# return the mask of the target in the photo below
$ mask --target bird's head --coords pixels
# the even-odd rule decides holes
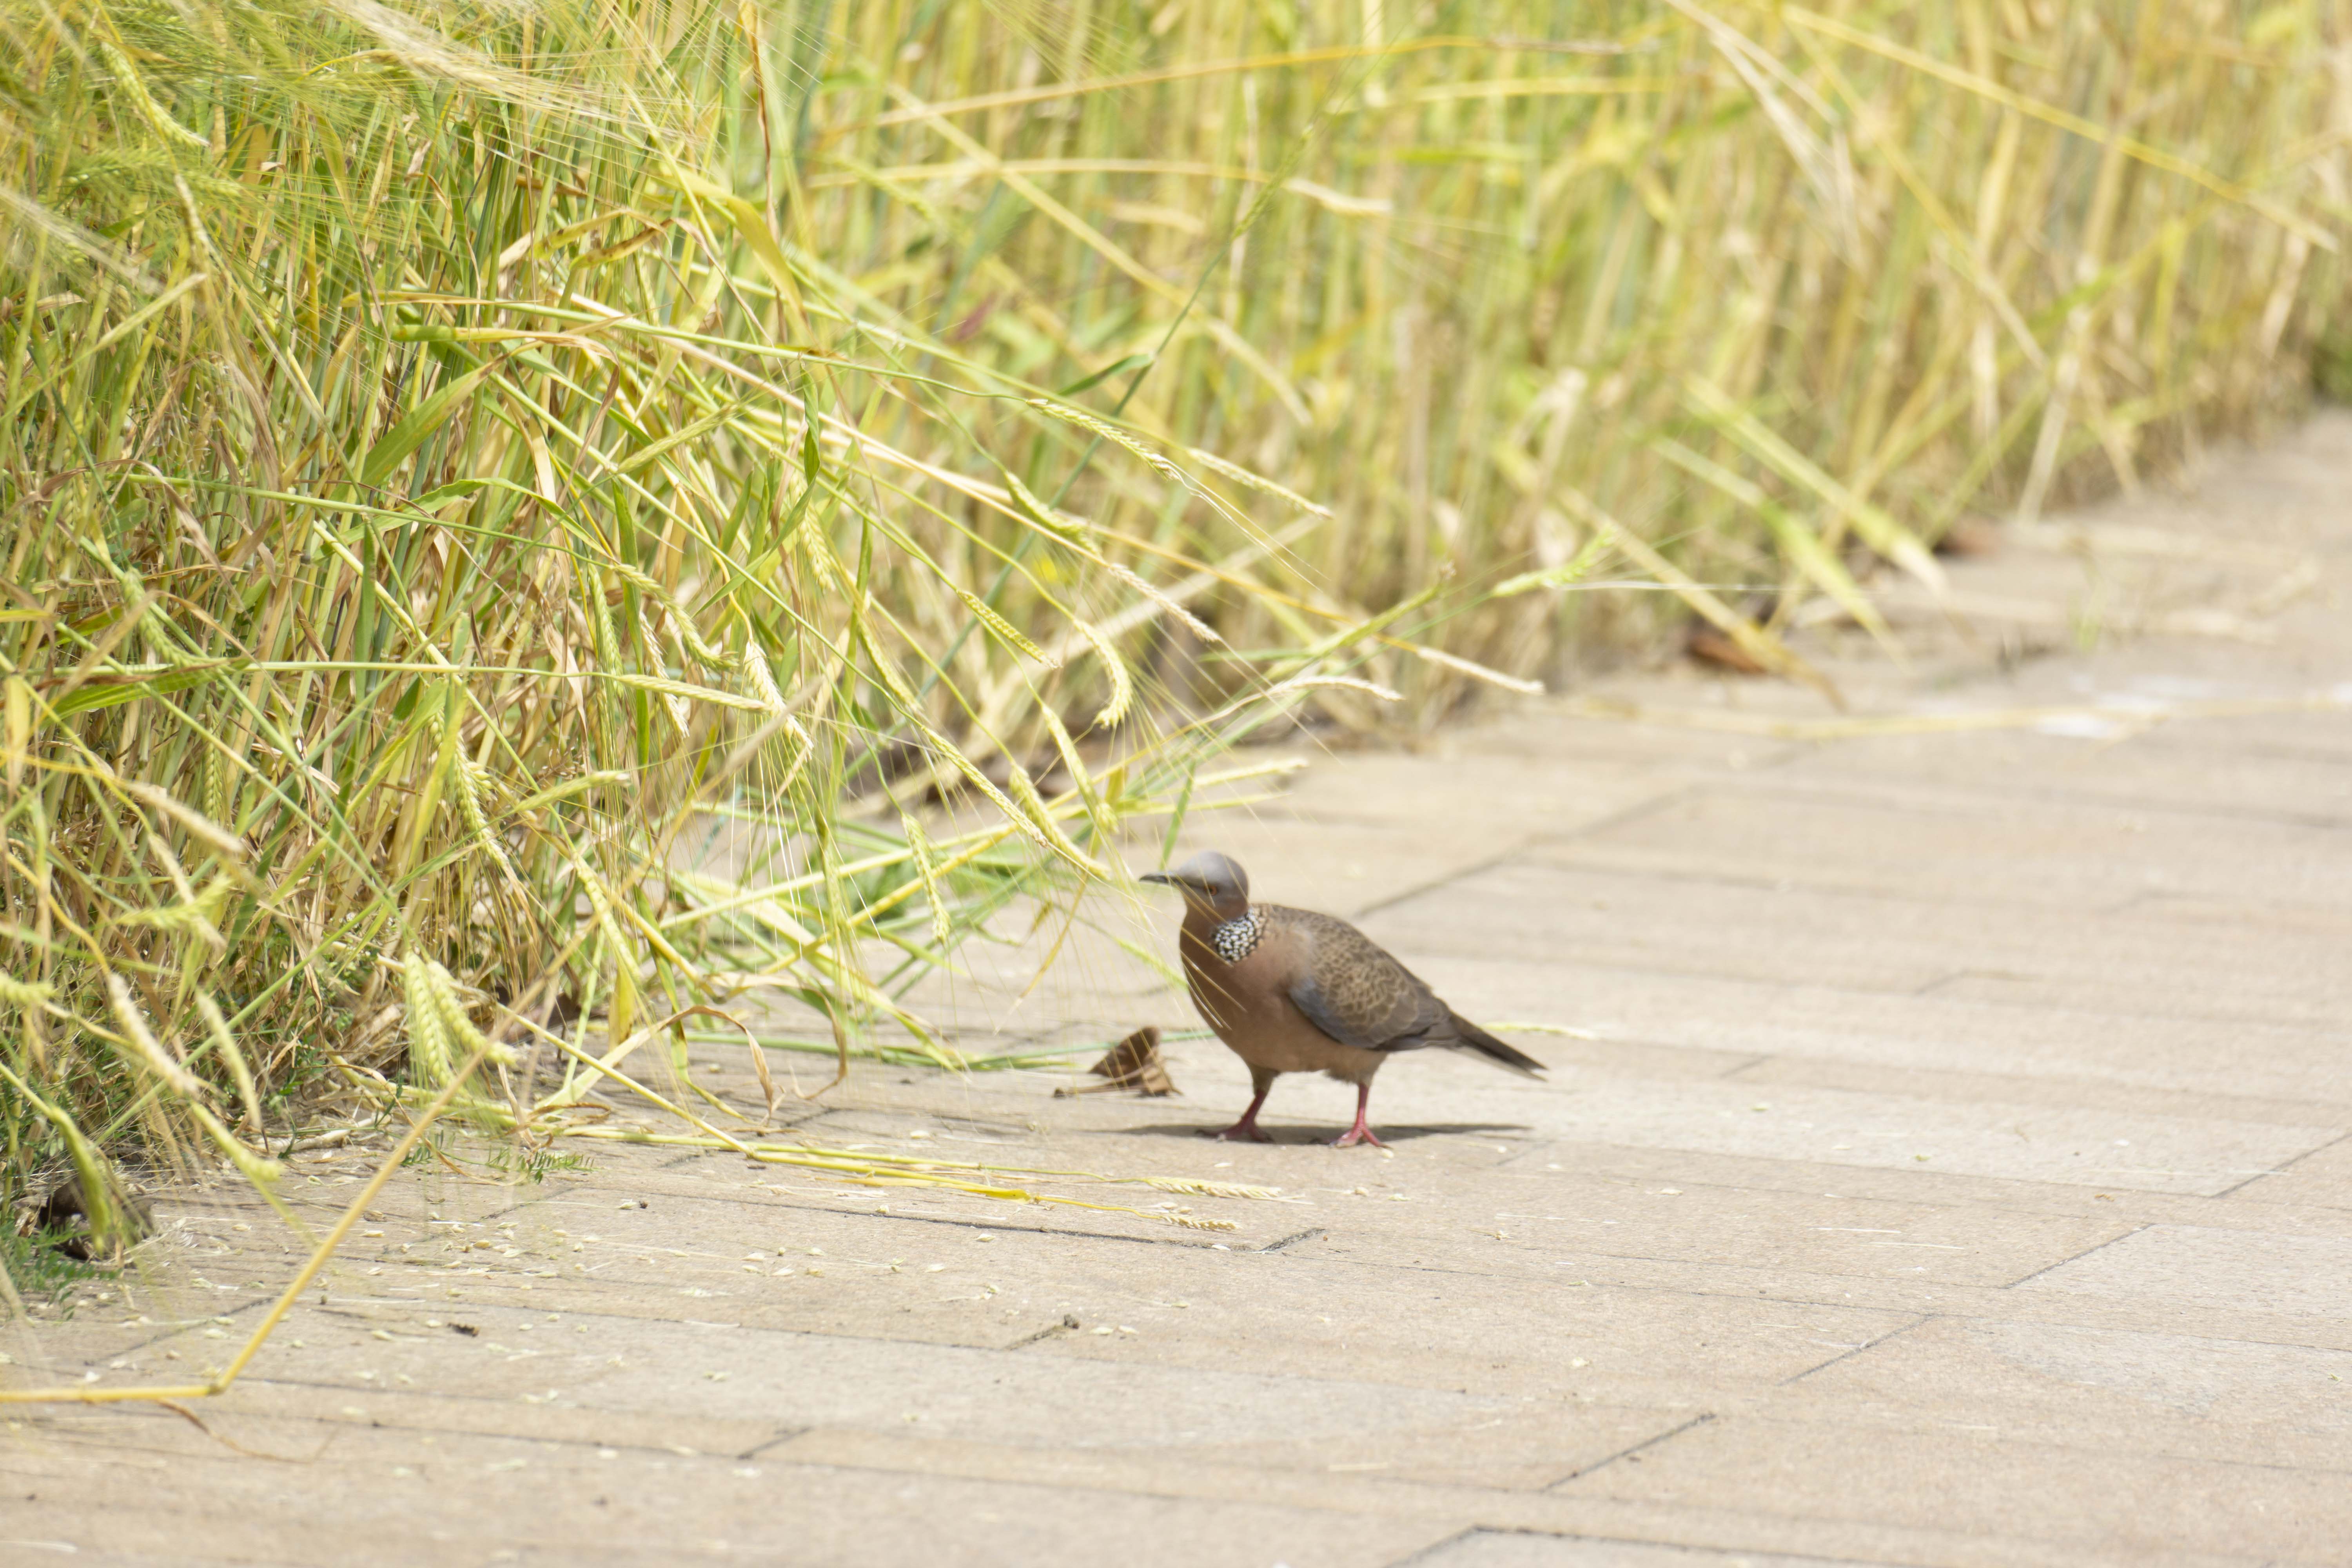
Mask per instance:
[[[1223,922],[1246,915],[1249,906],[1247,875],[1236,862],[1222,853],[1208,851],[1198,854],[1168,871],[1143,874],[1140,881],[1176,888],[1184,897],[1188,909],[1198,909]]]

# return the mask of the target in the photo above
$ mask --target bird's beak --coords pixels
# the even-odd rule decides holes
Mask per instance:
[[[1180,885],[1171,874],[1160,872],[1150,872],[1139,875],[1138,881],[1158,885],[1175,886]]]

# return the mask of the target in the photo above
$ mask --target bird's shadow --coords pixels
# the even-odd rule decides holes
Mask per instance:
[[[1378,1124],[1373,1130],[1383,1142],[1405,1142],[1432,1137],[1465,1134],[1528,1133],[1532,1129],[1525,1123]],[[1329,1128],[1260,1127],[1274,1145],[1328,1145],[1333,1138],[1348,1131],[1344,1125],[1337,1124]],[[1106,1130],[1122,1135],[1150,1136],[1212,1142],[1222,1129],[1214,1126],[1149,1124]]]

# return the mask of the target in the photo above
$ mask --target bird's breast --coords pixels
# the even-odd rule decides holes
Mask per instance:
[[[1240,960],[1229,963],[1218,955],[1210,932],[1188,927],[1180,942],[1180,951],[1195,1010],[1218,1037],[1252,1067],[1276,1072],[1324,1072],[1350,1082],[1366,1082],[1385,1058],[1381,1054],[1344,1045],[1326,1035],[1289,998],[1292,965],[1278,944],[1257,942]]]

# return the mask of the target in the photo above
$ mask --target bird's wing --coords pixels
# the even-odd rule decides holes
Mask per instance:
[[[1318,1028],[1341,1044],[1370,1050],[1408,1049],[1433,1043],[1428,1035],[1450,1021],[1448,1011],[1428,987],[1395,959],[1347,922],[1306,910],[1269,910],[1298,944],[1298,968],[1286,992],[1291,1001]]]

